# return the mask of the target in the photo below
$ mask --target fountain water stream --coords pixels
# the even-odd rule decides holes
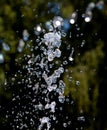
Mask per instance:
[[[11,84],[14,90],[12,101],[11,103],[14,104],[11,108],[8,108],[11,110],[7,110],[6,118],[10,120],[10,124],[14,130],[18,129],[19,130],[23,129],[30,130],[30,129],[35,130],[52,130],[52,121],[54,123],[53,124],[58,123],[58,118],[57,120],[56,112],[59,108],[60,112],[63,108],[59,105],[61,107],[58,107],[58,104],[63,104],[65,101],[64,90],[66,85],[65,84],[62,79],[61,79],[64,72],[65,72],[64,65],[68,63],[59,63],[58,60],[60,60],[62,53],[63,53],[61,49],[62,43],[62,38],[66,36],[66,35],[62,30],[62,26],[65,27],[63,18],[59,16],[55,16],[52,22],[50,21],[46,22],[46,27],[48,28],[49,32],[47,32],[43,33],[43,37],[41,38],[40,39],[39,35],[42,31],[42,27],[38,25],[38,26],[34,28],[35,35],[38,37],[35,41],[39,44],[34,47],[33,46],[33,51],[31,55],[25,54],[24,57],[25,62],[26,60],[26,65],[21,65],[22,70],[19,69],[18,72],[13,75],[12,82]],[[17,47],[18,52],[22,52],[24,47],[28,47],[25,43],[28,39],[29,38],[29,34],[27,30],[23,30],[23,39],[20,40],[18,48]],[[90,13],[95,6],[95,5],[96,4],[92,3],[87,6],[85,15],[83,15],[85,22],[90,22],[92,18],[92,13]],[[70,20],[70,22],[67,27],[68,27],[70,23],[75,24],[77,17],[77,12],[73,13],[72,17]],[[74,59],[73,58],[74,48],[72,46],[71,52],[68,59],[71,63]],[[20,91],[16,93],[17,89],[15,88],[16,80],[17,78],[21,79],[17,82],[18,87],[19,85],[18,91]],[[78,121],[79,120],[85,121],[85,117],[78,117]],[[67,124],[63,122],[63,127],[65,127],[66,129]],[[96,5],[96,6],[100,8],[98,4],[102,4],[101,2]],[[20,59],[21,58],[17,59],[16,60],[16,64]],[[80,83],[79,81],[75,83],[78,85]],[[69,126],[71,123],[69,120],[68,122]],[[36,55],[33,53],[37,51]],[[1,59],[3,59],[2,57],[1,55]]]

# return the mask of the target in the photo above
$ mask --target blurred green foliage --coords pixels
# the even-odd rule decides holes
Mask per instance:
[[[65,95],[71,94],[74,100],[76,100],[78,104],[78,108],[80,112],[81,110],[85,112],[86,111],[87,113],[90,109],[90,108],[96,112],[97,112],[96,103],[97,105],[98,93],[98,86],[99,84],[98,79],[99,81],[98,72],[98,67],[101,61],[102,63],[104,56],[104,54],[102,50],[102,43],[98,43],[98,46],[96,48],[89,51],[86,51],[83,56],[79,59],[77,65],[73,67],[69,67],[69,71],[64,75],[64,80],[66,84],[67,87],[65,89]]]

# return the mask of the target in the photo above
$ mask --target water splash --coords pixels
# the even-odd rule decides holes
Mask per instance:
[[[51,129],[51,123],[52,121],[56,121],[57,118],[54,114],[57,108],[57,104],[55,98],[54,100],[54,95],[57,95],[58,101],[60,103],[64,103],[65,99],[64,92],[65,86],[64,82],[60,79],[61,76],[64,72],[64,68],[59,63],[59,67],[54,60],[61,58],[61,51],[60,49],[62,41],[61,40],[61,33],[60,28],[56,31],[57,26],[60,26],[57,24],[56,26],[55,19],[57,18],[54,18],[53,23],[53,27],[52,27],[54,30],[50,32],[44,33],[42,38],[39,39],[39,35],[43,28],[38,25],[34,30],[35,35],[38,36],[39,41],[38,42],[38,47],[36,48],[40,53],[35,55],[32,53],[31,55],[25,54],[24,55],[24,60],[26,61],[26,65],[22,65],[22,70],[19,69],[17,73],[13,76],[11,85],[13,86],[15,85],[15,81],[16,77],[21,79],[17,82],[17,85],[22,86],[20,85],[24,84],[24,88],[19,88],[18,93],[18,94],[14,92],[12,101],[13,103],[18,101],[18,104],[12,107],[11,109],[8,114],[8,110],[7,113],[6,117],[10,119],[12,115],[13,117],[14,115],[13,123],[10,123],[13,129],[20,129],[29,128],[28,123],[27,125],[26,121],[29,121],[30,124],[29,124],[31,128],[36,128],[34,129],[42,130],[45,126],[47,130]],[[28,40],[29,34],[25,29],[22,34],[23,34],[23,39],[20,39],[19,44],[17,50],[21,53],[23,50],[27,45],[26,41]],[[22,59],[18,58],[20,59],[16,59],[16,63]],[[58,17],[57,16],[58,20],[62,20],[63,19]],[[23,72],[23,70],[26,71],[26,76]],[[24,103],[25,100],[27,100],[28,104]],[[38,123],[34,122],[37,120]],[[52,69],[55,67],[57,69]],[[21,95],[22,92],[24,95]],[[34,50],[35,52],[35,48],[33,48]],[[24,92],[23,91],[25,91],[25,95]],[[23,104],[20,103],[23,102]]]
[[[13,122],[9,124],[12,126],[13,130],[18,129],[29,129],[29,127],[35,129],[39,130],[46,129],[48,130],[51,129],[52,122],[57,123],[59,122],[55,113],[58,108],[61,112],[63,108],[62,106],[58,107],[58,104],[64,104],[65,100],[64,91],[66,86],[61,77],[65,71],[64,65],[65,67],[68,63],[67,59],[63,63],[59,63],[57,60],[61,59],[62,52],[61,48],[62,44],[62,38],[66,36],[65,30],[63,34],[62,32],[62,28],[66,28],[70,27],[70,23],[75,24],[78,17],[78,16],[77,12],[74,12],[71,17],[69,24],[65,27],[63,18],[59,16],[54,17],[52,22],[50,21],[46,22],[45,26],[47,30],[49,31],[44,33],[43,29],[41,24],[38,24],[38,25],[34,27],[34,33],[37,37],[36,41],[38,44],[35,48],[33,45],[32,50],[33,50],[31,55],[27,54],[24,55],[24,60],[26,61],[26,65],[21,65],[23,69],[14,74],[11,85],[12,85],[13,89],[15,89],[15,79],[19,78],[20,79],[17,83],[17,85],[19,85],[18,93],[13,93],[12,103],[16,103],[17,105],[12,106],[11,110],[7,112],[6,118],[14,120],[13,121]],[[24,48],[28,47],[27,43],[25,42],[29,40],[29,34],[27,30],[24,30],[22,34],[23,38],[19,40],[19,43],[17,48],[18,52],[22,52]],[[90,22],[92,18],[92,11],[95,7],[95,3],[90,3],[86,9],[86,11],[84,17],[85,22]],[[70,61],[74,60],[73,56],[74,50],[73,46],[71,50],[71,51],[68,58],[66,58]],[[66,122],[62,124],[64,128],[71,124],[71,121]],[[77,118],[78,121],[85,121],[85,117],[81,117],[83,116]],[[1,54],[0,57],[0,62],[4,62],[3,56]],[[76,85],[79,86],[81,82],[77,81],[76,80]],[[43,37],[41,38],[38,36],[42,33],[43,33]],[[84,44],[84,40],[81,45],[82,47]],[[18,64],[17,59],[16,60],[16,64]],[[98,4],[98,2],[96,6],[97,8]],[[72,77],[69,79],[72,80]],[[40,53],[35,53],[38,52]],[[19,58],[18,61],[20,60]]]

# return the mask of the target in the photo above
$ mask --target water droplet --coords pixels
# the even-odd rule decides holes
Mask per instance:
[[[91,11],[87,11],[85,14],[85,22],[90,22],[92,18],[92,12]]]
[[[59,16],[55,16],[57,17],[54,17],[53,22],[54,27],[56,28],[62,26],[63,18]]]
[[[1,52],[0,55],[0,64],[4,63],[4,56]]]
[[[38,35],[42,32],[42,29],[40,25],[36,25],[38,26],[34,27],[34,32],[37,36]]]
[[[65,96],[61,95],[58,97],[60,103],[64,103],[65,99]]]
[[[69,59],[69,61],[73,61],[75,59],[70,56]]]
[[[81,44],[81,47],[83,47],[85,43],[85,40],[83,40]]]
[[[38,25],[36,29],[37,29],[38,33],[39,32],[41,31],[41,27]]]
[[[85,121],[85,117],[83,116],[81,116],[76,119],[79,121],[83,121],[84,122]]]
[[[28,31],[26,29],[22,31],[24,32],[22,33],[23,35],[23,39],[24,41],[28,41],[29,35]]]
[[[80,81],[76,81],[76,85],[79,86],[80,85]]]
[[[18,49],[17,47],[18,52],[22,52],[25,45],[25,43],[21,38],[19,41]]]
[[[70,21],[71,24],[74,24],[76,22],[77,16],[77,12],[73,12],[75,13],[72,13]]]
[[[2,44],[3,48],[5,51],[9,51],[10,49],[9,45],[7,45],[7,44],[3,42]]]
[[[67,128],[65,127],[67,127],[67,123],[63,123],[63,127]]]
[[[48,55],[48,61],[53,61],[54,57],[55,56],[51,53],[49,54]]]

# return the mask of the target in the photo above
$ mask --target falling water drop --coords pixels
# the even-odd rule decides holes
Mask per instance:
[[[85,121],[85,117],[83,116],[81,116],[76,119],[79,121],[83,121],[84,122]]]
[[[70,23],[73,24],[76,22],[77,16],[77,12],[73,12],[75,13],[72,13],[70,20]]]
[[[85,22],[90,22],[92,18],[92,12],[91,11],[87,11],[85,14]]]
[[[4,50],[6,51],[10,51],[10,49],[9,45],[4,42],[2,44]]]
[[[24,41],[28,41],[29,35],[28,31],[26,30],[27,29],[23,30],[22,36],[23,34],[23,39]]]
[[[74,60],[70,55],[69,57],[69,61],[73,61]]]
[[[2,53],[0,53],[0,64],[4,63],[4,57]]]
[[[76,81],[76,85],[79,86],[80,85],[80,81]]]
[[[55,16],[57,17],[54,17],[53,22],[53,24],[55,28],[60,27],[62,26],[63,22],[63,18],[59,16]]]
[[[21,38],[19,41],[19,44],[17,48],[18,52],[22,52],[25,45],[25,43]]]
[[[76,23],[77,19],[77,12],[73,12],[75,13],[72,13],[71,18],[66,20],[60,16],[55,16],[52,20],[48,20],[45,24],[45,30],[41,24],[35,25],[34,30],[35,37],[36,37],[34,41],[32,39],[30,42],[31,46],[27,44],[30,35],[26,29],[22,32],[23,39],[19,39],[19,43],[17,48],[18,52],[22,52],[24,48],[25,47],[30,50],[30,54],[24,54],[25,65],[21,64],[19,68],[23,67],[22,68],[22,70],[17,67],[18,71],[14,74],[13,73],[13,78],[11,79],[12,83],[10,83],[12,87],[16,89],[15,93],[13,92],[12,104],[16,104],[9,110],[9,113],[7,109],[7,114],[6,118],[9,119],[10,117],[14,117],[13,122],[10,123],[10,124],[14,130],[17,129],[24,129],[28,130],[30,125],[31,129],[32,129],[43,130],[41,129],[47,130],[51,130],[51,122],[56,123],[56,124],[60,123],[59,116],[63,117],[59,111],[63,111],[63,106],[65,105],[64,103],[68,102],[72,105],[74,105],[74,101],[70,101],[70,98],[66,99],[64,93],[66,85],[63,80],[60,79],[63,78],[64,71],[65,72],[69,73],[69,69],[65,69],[68,64],[68,63],[74,61],[74,49],[73,47],[71,48],[71,44],[67,45],[67,46],[68,54],[71,49],[71,51],[69,55],[62,59],[63,49],[61,50],[63,43],[65,44],[65,40],[64,42],[61,40],[67,36],[67,32],[72,25]],[[86,11],[84,17],[85,22],[90,22],[92,18],[92,11],[95,7],[95,3],[91,1],[86,8]],[[68,120],[67,116],[62,120],[64,120],[62,124],[63,128],[66,129],[71,123],[71,121],[65,122]],[[84,116],[76,117],[77,121],[84,122],[85,122],[85,118]],[[4,63],[4,56],[1,52],[0,55],[0,64]],[[97,2],[96,6],[98,9],[102,9],[102,5],[101,1]],[[80,81],[74,81],[75,85],[79,86],[80,85]],[[23,58],[19,57],[21,58],[16,59],[16,64],[20,63],[18,62]],[[69,36],[71,40],[74,34],[70,32]],[[74,80],[69,75],[68,79],[70,82]],[[81,30],[76,24],[76,31],[81,31]],[[84,46],[85,40],[83,40],[81,46],[82,47]],[[19,87],[17,92],[16,90],[17,85]],[[53,3],[49,2],[50,5],[53,5]],[[6,80],[5,85],[7,85],[8,84]],[[57,110],[59,114],[57,118]],[[5,48],[4,46],[4,50],[9,50]],[[79,34],[75,35],[79,37]],[[55,8],[53,7],[53,9],[57,9]],[[81,53],[76,53],[79,54]],[[82,126],[81,129],[83,128]]]

